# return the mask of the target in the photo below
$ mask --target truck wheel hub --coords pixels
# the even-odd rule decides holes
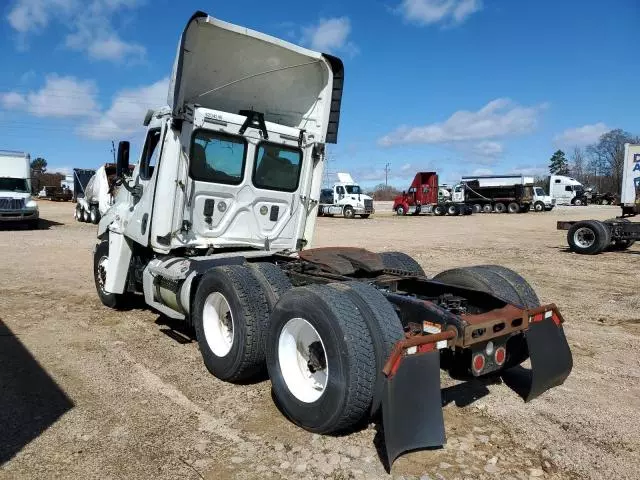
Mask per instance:
[[[595,240],[595,234],[591,229],[584,227],[577,229],[574,235],[574,240],[575,244],[582,248],[589,248],[594,244]]]
[[[233,316],[227,299],[220,292],[214,292],[209,295],[205,301],[203,312],[203,328],[206,340],[209,347],[214,354],[219,357],[223,357],[227,355],[233,346],[234,326]]]
[[[325,348],[321,338],[317,331],[307,320],[300,318],[293,318],[286,323],[281,331],[278,343],[278,361],[283,378],[290,392],[299,400],[306,403],[312,403],[319,399],[325,390],[328,383],[328,374],[329,370]]]
[[[98,263],[97,274],[97,278],[100,289],[105,293],[105,288],[107,272],[108,259],[107,255],[100,258]]]

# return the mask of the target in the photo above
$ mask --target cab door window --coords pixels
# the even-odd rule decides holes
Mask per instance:
[[[149,180],[153,174],[154,169],[159,155],[159,142],[161,134],[161,128],[151,130],[148,132],[144,147],[140,165],[140,178],[143,180]]]

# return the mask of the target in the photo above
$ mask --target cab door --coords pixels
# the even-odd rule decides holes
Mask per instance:
[[[133,182],[129,181],[131,187],[141,187],[141,197],[133,199],[132,213],[126,228],[127,236],[143,246],[147,246],[148,244],[151,216],[154,205],[154,198],[158,166],[161,148],[161,140],[164,136],[166,123],[149,127],[138,165],[134,173]]]

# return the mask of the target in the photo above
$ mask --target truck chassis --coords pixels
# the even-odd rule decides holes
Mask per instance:
[[[570,250],[576,253],[592,255],[600,253],[606,250],[617,251],[625,250],[632,246],[636,240],[640,240],[640,224],[631,222],[626,218],[618,218],[603,221],[593,220],[569,221],[557,221],[557,230],[567,230],[567,242]]]

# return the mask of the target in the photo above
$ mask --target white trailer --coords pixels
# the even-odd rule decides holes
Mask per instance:
[[[369,196],[363,193],[361,187],[353,179],[349,173],[336,173],[338,180],[331,188],[321,189],[320,201],[318,212],[318,216],[328,216],[341,215],[347,218],[353,218],[356,216],[363,218],[367,218],[375,212],[373,205],[373,199]]]
[[[403,452],[444,444],[439,367],[478,376],[507,372],[530,356],[534,373],[527,388],[527,400],[563,382],[571,370],[571,354],[562,329],[562,319],[554,305],[541,306],[531,287],[517,273],[498,266],[448,270],[430,280],[417,262],[402,252],[375,253],[354,247],[309,248],[313,239],[327,143],[337,142],[344,74],[341,60],[196,12],[182,34],[170,83],[167,108],[151,111],[144,120],[147,132],[141,156],[130,178],[121,176],[128,166],[129,142],[119,142],[117,192],[114,203],[101,217],[94,254],[94,279],[99,298],[108,308],[125,308],[140,294],[149,307],[194,327],[203,361],[212,374],[226,382],[244,382],[267,370],[275,401],[288,418],[307,430],[324,434],[345,431],[370,420],[381,411],[389,466]]]
[[[31,178],[30,157],[28,153],[4,150],[0,150],[0,225],[14,223],[26,224],[32,228],[37,228],[39,223],[39,211],[37,203],[31,196]]]

